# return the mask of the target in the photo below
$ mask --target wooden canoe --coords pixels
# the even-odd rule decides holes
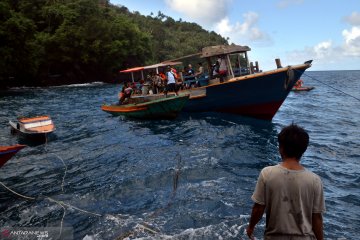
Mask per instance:
[[[295,92],[300,91],[309,91],[315,88],[316,87],[308,86],[304,86],[302,87],[296,87],[292,88],[292,91],[297,91]]]
[[[23,148],[27,146],[26,145],[22,145],[18,144],[17,145],[7,146],[0,146],[0,168],[10,159],[19,151]]]
[[[136,98],[131,99],[130,104],[118,105],[104,105],[100,108],[104,111],[116,116],[120,115],[133,118],[146,119],[171,119],[176,118],[179,113],[185,105],[189,98],[189,95],[175,96],[171,96],[165,97],[163,94],[161,97],[157,96],[152,97],[150,94],[146,96],[139,96]]]

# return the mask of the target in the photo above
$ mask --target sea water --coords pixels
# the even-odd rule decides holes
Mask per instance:
[[[325,239],[357,239],[360,231],[360,71],[326,71],[322,72],[306,72],[302,78],[306,85],[316,87],[310,92],[291,92],[271,122],[227,114],[214,113],[180,114],[176,120],[141,121],[112,116],[100,110],[101,104],[115,102],[121,85],[92,84],[44,88],[19,88],[0,93],[0,145],[8,145],[23,142],[16,136],[11,135],[8,121],[19,116],[50,115],[58,129],[45,144],[29,144],[0,169],[0,182],[17,193],[37,199],[28,200],[11,192],[1,184],[0,189],[0,227],[24,227],[36,230],[41,227],[72,228],[74,239],[246,239],[245,230],[249,220],[252,204],[251,197],[259,172],[263,167],[276,164],[280,161],[277,146],[277,135],[281,128],[294,122],[305,128],[310,133],[310,146],[301,160],[305,167],[319,175],[323,179],[327,211],[324,215]],[[255,229],[256,239],[262,239],[265,224],[264,217]]]

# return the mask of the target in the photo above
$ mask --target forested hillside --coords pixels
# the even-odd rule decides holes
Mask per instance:
[[[19,1],[9,0],[0,0],[0,87],[13,86],[30,86],[53,85],[99,81],[111,82],[115,79],[119,69],[158,62],[198,52],[206,45],[226,44],[227,40],[214,32],[209,32],[203,29],[197,24],[174,20],[160,12],[156,15],[146,16],[131,12],[124,6],[115,6],[104,0],[23,0]]]

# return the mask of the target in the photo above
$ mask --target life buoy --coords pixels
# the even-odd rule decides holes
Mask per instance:
[[[291,83],[294,81],[294,71],[290,66],[287,71],[285,80],[284,84],[284,88],[287,90],[290,90]]]

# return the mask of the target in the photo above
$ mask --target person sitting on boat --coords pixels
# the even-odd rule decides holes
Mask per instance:
[[[201,62],[199,62],[198,65],[199,66],[198,70],[194,75],[196,79],[198,79],[202,77],[204,73],[204,69]],[[199,87],[199,83],[200,82],[196,81],[196,86]]]
[[[189,63],[187,71],[187,75],[190,76],[194,75],[194,70],[192,69],[192,65],[190,64]]]
[[[167,80],[167,84],[164,92],[166,97],[167,95],[167,93],[170,92],[175,92],[176,95],[178,95],[178,89],[176,85],[176,79],[174,74],[171,70],[171,68],[169,65],[167,68],[166,76]]]
[[[133,91],[133,90],[130,85],[131,84],[125,83],[122,88],[122,90],[119,95],[119,104],[124,104],[127,99],[127,102],[129,98],[130,98]]]
[[[193,80],[195,79],[195,75],[194,75],[195,73],[193,69],[192,70],[192,65],[190,64],[188,64],[188,66],[185,70],[185,80]]]
[[[200,78],[204,73],[204,69],[201,62],[198,63],[199,67],[198,70],[195,74],[195,77]]]

